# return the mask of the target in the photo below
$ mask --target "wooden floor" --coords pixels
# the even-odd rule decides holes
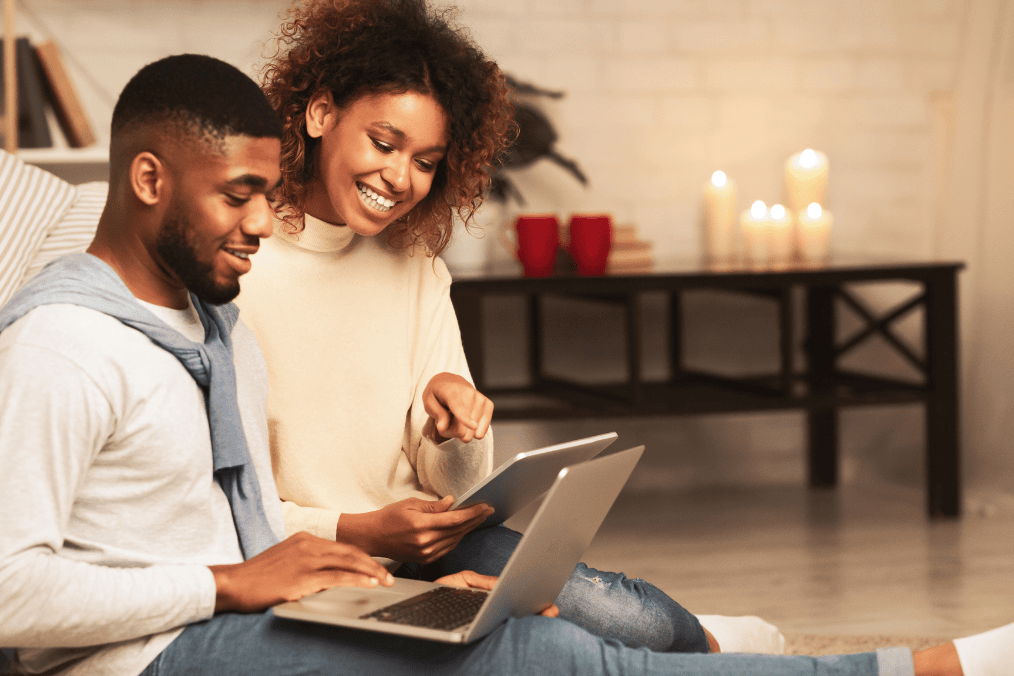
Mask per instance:
[[[847,488],[836,491],[816,491],[793,487],[707,490],[621,495],[586,555],[586,563],[604,570],[616,570],[654,582],[692,611],[701,614],[758,615],[790,633],[948,637],[969,634],[1014,621],[1014,515],[966,516],[959,520],[931,522],[924,516],[921,493],[902,489]]]

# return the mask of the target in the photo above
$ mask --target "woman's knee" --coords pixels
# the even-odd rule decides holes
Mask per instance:
[[[646,647],[659,652],[709,652],[709,643],[701,625],[693,615],[655,586],[643,580],[628,578],[621,573],[602,572],[579,564],[557,602],[563,617],[599,636],[616,639],[631,647]]]

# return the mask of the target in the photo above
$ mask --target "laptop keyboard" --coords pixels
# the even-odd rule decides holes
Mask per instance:
[[[432,590],[361,616],[360,619],[369,619],[436,629],[452,630],[470,622],[485,602],[488,592],[480,590],[446,587],[439,587]]]

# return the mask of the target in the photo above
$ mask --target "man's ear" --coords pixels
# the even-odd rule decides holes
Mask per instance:
[[[143,203],[149,206],[155,206],[164,198],[164,194],[167,189],[166,167],[158,157],[149,151],[145,151],[136,155],[130,164],[130,185],[136,197]]]
[[[307,133],[313,138],[320,138],[337,120],[338,112],[333,100],[331,92],[327,89],[323,89],[312,96],[308,104],[305,115]]]

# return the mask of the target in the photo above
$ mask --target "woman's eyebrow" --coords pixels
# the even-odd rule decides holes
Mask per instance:
[[[405,138],[407,136],[404,131],[401,130],[389,122],[383,121],[375,122],[373,126],[383,129],[401,138]]]
[[[373,123],[373,126],[384,130],[396,136],[401,139],[407,138],[407,134],[396,126],[389,122],[383,121]],[[423,152],[446,152],[447,146],[438,144],[425,149]]]

